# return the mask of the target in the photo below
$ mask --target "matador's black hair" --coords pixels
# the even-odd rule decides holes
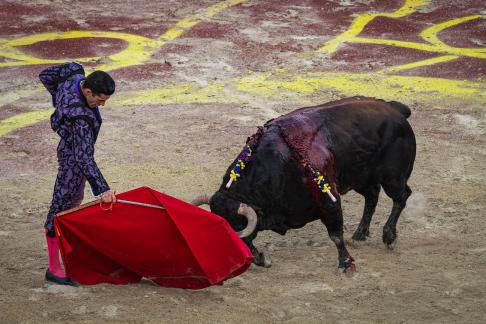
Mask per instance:
[[[107,73],[103,71],[95,71],[87,76],[83,84],[83,88],[87,88],[91,90],[94,95],[100,94],[111,95],[115,92],[115,82],[111,76]]]

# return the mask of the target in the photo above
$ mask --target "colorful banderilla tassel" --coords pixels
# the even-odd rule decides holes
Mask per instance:
[[[310,162],[302,162],[303,166],[309,170],[312,178],[314,182],[316,182],[320,190],[324,193],[328,194],[328,195],[334,203],[335,202],[337,201],[331,191],[331,187],[324,177],[319,171],[314,168]]]
[[[241,176],[241,172],[245,167],[245,163],[247,163],[251,160],[252,151],[249,145],[246,145],[243,150],[238,157],[237,163],[235,165],[231,171],[229,177],[230,175],[230,180],[227,182],[226,186],[227,190],[231,185],[233,181],[237,181]]]

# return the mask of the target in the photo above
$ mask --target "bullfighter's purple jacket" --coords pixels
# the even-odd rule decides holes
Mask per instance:
[[[110,190],[94,159],[94,146],[101,126],[102,120],[98,107],[93,109],[89,107],[82,93],[80,82],[85,79],[84,68],[79,64],[74,62],[50,67],[40,73],[39,78],[51,95],[55,110],[50,119],[52,129],[61,137],[57,150],[59,167],[50,210],[44,227],[50,232],[53,232],[53,225],[54,215],[62,211],[73,207],[81,202],[83,198],[85,183],[87,179],[95,196]]]

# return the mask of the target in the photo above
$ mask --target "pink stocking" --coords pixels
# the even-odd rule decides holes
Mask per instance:
[[[59,248],[58,243],[56,237],[51,237],[47,236],[47,229],[46,232],[46,236],[48,252],[48,267],[50,272],[56,276],[60,277],[64,277],[66,276],[64,270],[63,270],[60,262],[59,253]]]

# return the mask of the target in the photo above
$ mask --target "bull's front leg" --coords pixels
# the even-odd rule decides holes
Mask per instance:
[[[336,246],[338,251],[338,259],[339,263],[338,268],[342,272],[350,274],[356,271],[354,260],[349,253],[346,248],[344,243],[343,234],[343,220],[342,211],[340,203],[340,199],[332,206],[326,207],[321,218],[321,220],[327,228],[329,236]]]
[[[265,257],[263,253],[259,252],[257,248],[253,245],[252,241],[254,237],[250,239],[245,238],[243,240],[248,247],[253,255],[253,263],[258,266],[261,266],[267,268],[271,267],[271,261],[267,258]]]
[[[339,265],[338,267],[339,271],[349,274],[355,273],[356,269],[354,262],[354,259],[351,257],[344,244],[342,233],[340,236],[332,235],[330,235],[331,240],[334,242],[338,250],[338,255]]]

